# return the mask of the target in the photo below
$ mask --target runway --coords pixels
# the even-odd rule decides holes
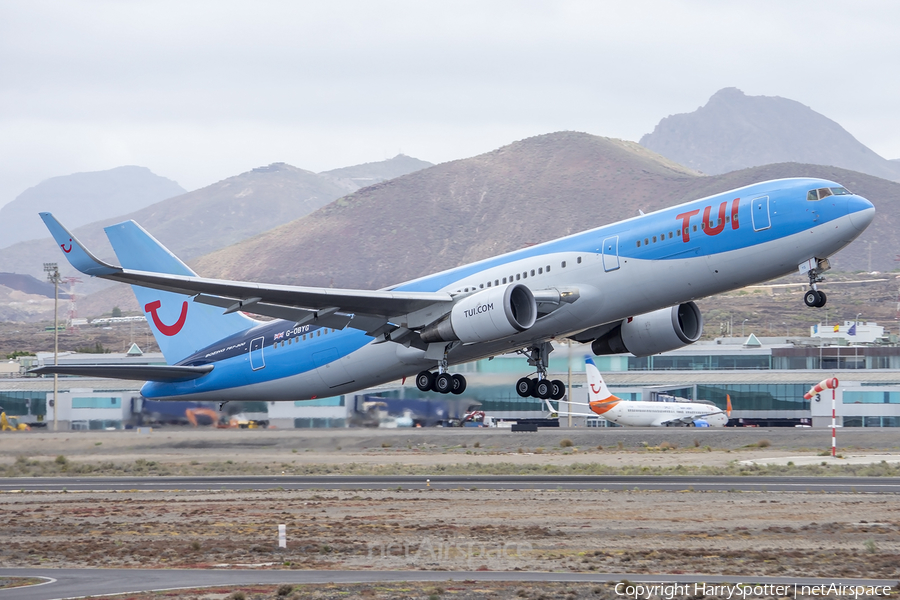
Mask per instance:
[[[754,577],[677,574],[654,575],[621,573],[566,573],[511,571],[361,571],[235,570],[121,569],[66,569],[0,568],[0,577],[40,577],[49,579],[46,585],[0,590],[0,600],[52,600],[90,596],[222,585],[346,583],[358,583],[396,581],[517,581],[592,582],[596,583],[626,580],[635,583],[675,583],[692,584],[703,582],[710,584],[723,583],[750,583],[762,585],[825,585],[836,584],[860,586],[893,586],[897,580],[838,578],[831,579],[774,577]]]
[[[410,490],[429,489],[507,489],[635,490],[698,491],[723,492],[732,491],[846,493],[900,493],[900,477],[822,477],[678,476],[574,476],[488,475],[482,476],[292,476],[142,477],[59,477],[7,478],[0,480],[0,493],[39,491],[74,492],[79,491],[158,491],[263,490],[374,490],[395,489]]]

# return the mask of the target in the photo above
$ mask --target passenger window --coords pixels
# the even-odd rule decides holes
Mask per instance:
[[[317,337],[320,337],[321,335],[321,330],[317,330]]]
[[[696,232],[697,230],[697,225],[693,225],[693,231]]]
[[[499,285],[499,280],[495,280],[494,284],[495,286]]]
[[[562,261],[561,264],[561,268],[565,268],[566,266],[566,261]]]
[[[542,274],[543,270],[544,269],[540,268],[538,270],[538,274]]]
[[[641,241],[639,240],[638,239],[636,243],[637,247],[640,247],[641,245]]]
[[[520,274],[516,274],[516,279],[517,281],[521,279],[521,275]]]
[[[652,237],[652,242],[655,243],[657,242],[657,237],[655,236]]]
[[[673,235],[672,231],[668,232],[668,238],[671,239],[672,239]]]
[[[551,268],[550,265],[547,265],[546,268],[546,272],[548,272],[549,273]]]
[[[535,275],[535,270],[532,269],[530,273],[532,277],[533,276]]]
[[[484,285],[483,283],[479,285],[480,289],[484,289]]]
[[[581,256],[577,257],[577,263],[580,264],[581,264],[582,260]]]
[[[650,239],[646,238],[644,240],[644,245],[649,245],[649,240]]]
[[[528,273],[527,271],[522,274],[523,279],[528,277]]]
[[[487,286],[489,289],[492,285],[490,281],[488,283],[487,281]]]

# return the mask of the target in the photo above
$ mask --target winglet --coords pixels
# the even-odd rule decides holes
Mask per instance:
[[[40,216],[71,265],[79,271],[88,275],[97,276],[111,275],[121,272],[121,268],[113,266],[102,261],[95,256],[88,250],[49,212],[41,212]]]
[[[726,415],[730,418],[732,410],[732,405],[731,401],[730,394],[726,394]]]

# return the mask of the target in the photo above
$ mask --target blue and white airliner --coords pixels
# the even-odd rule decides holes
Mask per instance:
[[[450,373],[454,365],[509,352],[521,352],[535,372],[515,383],[519,396],[559,399],[566,393],[563,383],[546,377],[553,339],[567,338],[590,343],[594,355],[629,352],[639,357],[670,350],[695,342],[702,334],[704,319],[693,300],[797,272],[810,282],[804,300],[809,307],[824,307],[826,295],[816,288],[833,255],[860,235],[875,217],[874,205],[837,183],[821,179],[793,178],[759,183],[640,216],[378,290],[331,289],[209,279],[197,275],[135,222],[129,221],[105,228],[121,267],[100,261],[48,212],[40,215],[71,264],[85,274],[131,285],[169,365],[145,366],[112,365],[44,366],[34,372],[144,379],[142,395],[148,399],[214,401],[261,399],[269,401],[309,399],[344,394],[415,375],[419,390],[460,394],[467,385],[463,375]],[[268,316],[276,320],[258,321],[247,314]]]

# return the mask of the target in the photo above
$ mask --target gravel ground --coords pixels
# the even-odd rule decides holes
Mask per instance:
[[[0,537],[0,566],[89,567],[146,567],[339,569],[516,570],[576,572],[695,573],[745,577],[755,575],[900,578],[900,499],[890,494],[830,494],[799,492],[697,492],[429,489],[400,491],[287,491],[0,493],[0,513],[5,517]],[[461,464],[491,461],[520,464],[562,464],[580,461],[636,465],[727,465],[736,460],[792,455],[815,455],[826,441],[824,432],[764,430],[740,431],[644,430],[566,430],[519,435],[506,431],[389,431],[343,430],[339,432],[176,430],[125,432],[16,433],[0,435],[0,463],[32,460],[106,463],[136,459],[186,465],[232,461],[250,469],[287,464]],[[314,587],[288,593],[298,598],[561,598],[613,597],[606,586],[475,584],[439,591],[422,584]],[[897,453],[897,436],[868,431],[839,434],[846,450],[861,453]],[[231,590],[215,594],[179,592],[181,598],[224,598]],[[278,590],[245,591],[246,598],[275,598]],[[277,525],[287,526],[287,548],[277,548]],[[665,443],[678,448],[667,452],[647,450]],[[560,447],[563,439],[572,439],[573,447]]]

